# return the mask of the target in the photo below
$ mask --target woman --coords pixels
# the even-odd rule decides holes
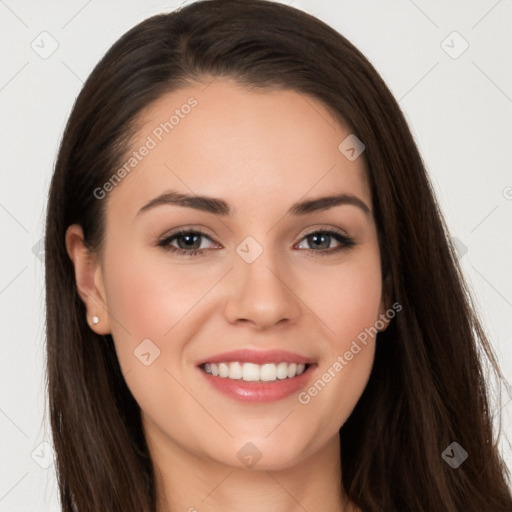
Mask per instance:
[[[108,51],[84,85],[66,127],[51,185],[46,225],[46,273],[49,405],[63,511],[302,510],[365,511],[511,511],[512,505],[507,470],[496,448],[479,348],[502,376],[469,298],[448,233],[415,143],[395,99],[367,59],[341,35],[315,18],[291,7],[260,0],[199,1],[173,13],[151,17],[130,30]]]

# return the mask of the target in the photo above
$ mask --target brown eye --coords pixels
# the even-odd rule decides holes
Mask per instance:
[[[315,250],[309,249],[308,252],[319,253],[319,255],[329,255],[340,251],[349,249],[355,245],[355,241],[351,238],[339,232],[331,230],[321,229],[308,234],[302,239],[307,241],[310,246],[328,250]],[[329,250],[332,239],[334,239],[341,244],[339,246]]]
[[[202,254],[205,250],[203,247],[201,250],[201,238],[207,238],[211,240],[206,234],[200,231],[190,231],[180,231],[170,235],[159,242],[158,246],[162,247],[166,250],[185,256],[192,256],[198,254]],[[178,247],[171,245],[173,241],[178,241]]]
[[[340,232],[332,230],[323,229],[314,231],[306,235],[303,239],[307,241],[310,248],[306,252],[322,255],[331,255],[350,248],[357,244],[354,240]],[[165,250],[178,254],[180,256],[188,256],[203,255],[207,250],[205,247],[201,248],[201,240],[205,238],[211,241],[210,237],[201,231],[191,230],[181,230],[166,237],[157,244]],[[333,239],[339,243],[339,247],[329,248]],[[171,244],[177,241],[177,247]],[[316,251],[315,247],[320,249]]]

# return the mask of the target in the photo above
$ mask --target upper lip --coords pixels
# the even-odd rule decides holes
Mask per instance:
[[[286,362],[300,364],[313,364],[314,360],[292,352],[278,349],[270,350],[237,349],[232,351],[217,354],[201,360],[197,362],[197,366],[207,363],[236,362],[246,362],[258,364]]]

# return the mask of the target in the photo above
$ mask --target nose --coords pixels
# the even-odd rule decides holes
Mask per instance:
[[[249,263],[237,254],[235,258],[234,267],[230,273],[230,277],[226,284],[228,298],[225,305],[225,317],[231,323],[250,323],[256,330],[264,330],[278,324],[295,323],[299,318],[301,301],[294,290],[293,273],[288,269],[284,268],[284,264],[279,265],[274,253],[269,250],[264,250],[254,261]]]

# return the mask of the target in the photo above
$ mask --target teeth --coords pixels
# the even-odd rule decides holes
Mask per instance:
[[[227,364],[223,363],[219,363],[218,366],[218,370],[219,376],[223,378],[228,377],[229,373],[229,367]]]
[[[228,362],[222,362],[220,363],[204,363],[203,368],[206,373],[223,378],[229,378],[235,380],[243,380],[248,382],[265,381],[265,382],[285,379],[292,378],[301,374],[305,371],[305,364],[301,364],[282,362],[277,364],[269,363],[260,365],[252,363]]]
[[[242,379],[245,381],[256,381],[260,380],[260,368],[257,364],[249,363],[244,363],[243,366],[243,372]]]
[[[290,378],[294,377],[296,374],[297,368],[297,364],[293,363],[287,365],[287,377]]]

